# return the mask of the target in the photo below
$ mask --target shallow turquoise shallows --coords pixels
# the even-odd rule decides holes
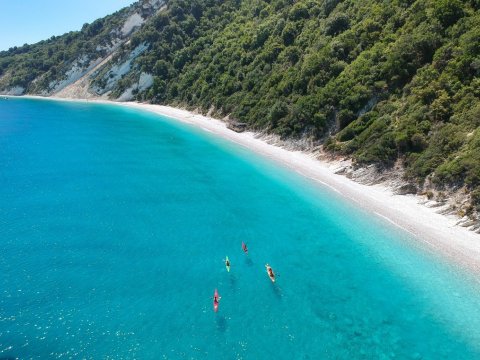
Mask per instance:
[[[480,359],[480,289],[474,277],[449,265],[441,258],[421,247],[419,242],[380,219],[346,202],[342,197],[240,147],[199,130],[156,115],[117,106],[22,99],[0,100],[0,358],[41,359],[371,359]],[[263,266],[268,262],[278,274],[277,283],[271,283]],[[216,287],[221,297],[218,314],[213,312],[212,297]],[[229,255],[232,270],[227,272],[222,259]],[[248,243],[249,255],[242,253],[241,241]]]

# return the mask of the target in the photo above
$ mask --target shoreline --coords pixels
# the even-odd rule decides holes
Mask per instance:
[[[372,213],[393,225],[409,233],[421,244],[439,254],[451,259],[453,264],[480,274],[480,235],[456,224],[458,220],[452,217],[435,212],[435,208],[430,208],[420,203],[420,197],[413,195],[398,195],[385,185],[367,185],[357,182],[335,172],[338,168],[338,164],[318,159],[306,152],[288,150],[282,147],[270,144],[259,138],[257,134],[248,131],[239,133],[227,128],[225,122],[188,111],[167,106],[133,102],[119,102],[101,99],[77,99],[53,97],[32,96],[28,95],[21,97],[57,101],[83,102],[116,105],[140,110],[144,110],[182,122],[198,128],[230,141],[234,142],[299,174],[316,182],[319,186],[326,187],[344,197],[347,201],[354,202],[359,207]]]

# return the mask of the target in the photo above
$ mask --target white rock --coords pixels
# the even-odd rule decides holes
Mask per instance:
[[[90,61],[86,55],[84,55],[75,60],[71,68],[65,74],[65,78],[60,81],[54,81],[50,82],[49,87],[52,93],[55,93],[59,91],[78,80],[91,69],[100,63],[102,59],[100,58]]]
[[[141,92],[142,91],[152,86],[154,81],[153,75],[146,73],[141,73],[138,84],[138,88]]]
[[[2,93],[5,95],[9,95],[18,96],[23,94],[25,90],[23,87],[19,86],[16,86],[9,89],[5,92]]]
[[[116,83],[126,74],[130,71],[131,67],[131,62],[140,54],[147,49],[148,45],[144,43],[142,43],[135,48],[128,56],[127,60],[120,64],[117,64],[111,67],[109,71],[106,73],[104,77],[107,81],[106,86],[102,89],[96,89],[97,92],[103,93],[107,91],[112,90]]]
[[[124,24],[121,31],[122,31],[123,36],[125,36],[129,34],[133,31],[134,28],[141,26],[144,22],[145,20],[137,13],[131,14]]]
[[[153,77],[151,74],[145,73],[141,73],[140,76],[138,83],[133,84],[132,86],[124,91],[117,100],[123,102],[132,100],[134,96],[133,93],[134,90],[143,91],[147,89],[153,85]]]
[[[121,102],[129,101],[133,99],[133,91],[135,87],[136,86],[132,86],[124,91],[117,100]]]

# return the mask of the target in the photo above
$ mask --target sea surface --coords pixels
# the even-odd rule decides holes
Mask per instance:
[[[0,359],[421,359],[480,359],[480,287],[476,278],[423,247],[420,242],[384,220],[349,203],[343,197],[245,149],[190,126],[156,115],[119,106],[26,99],[0,100]],[[279,276],[274,284],[268,279],[264,265],[268,262]],[[218,314],[213,311],[212,297],[216,287],[221,296]],[[231,261],[231,271],[227,273],[223,260],[228,255]],[[249,255],[242,253],[241,241],[248,243]]]

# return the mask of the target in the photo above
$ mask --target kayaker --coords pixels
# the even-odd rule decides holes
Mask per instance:
[[[269,265],[269,264],[264,265],[266,266],[268,276],[272,279],[272,282],[275,278],[275,275],[272,269]]]
[[[270,277],[274,277],[273,271],[271,267],[267,265],[267,269]]]
[[[221,297],[218,294],[218,293],[217,289],[215,289],[213,301],[213,307],[215,312],[219,311],[218,310],[219,305],[219,301]]]
[[[246,244],[243,242],[242,243],[242,248],[245,253],[248,253],[248,249]]]

